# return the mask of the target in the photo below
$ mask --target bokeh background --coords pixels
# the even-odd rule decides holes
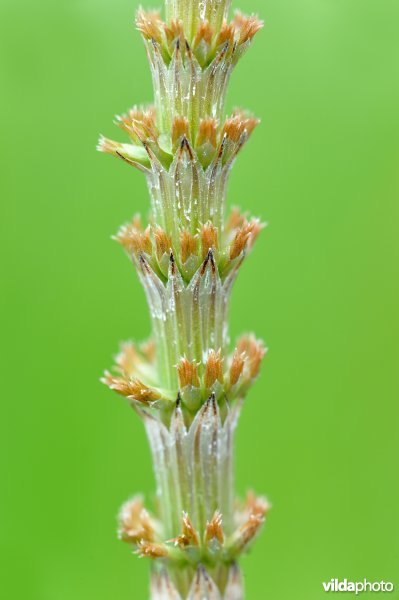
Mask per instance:
[[[235,166],[228,199],[270,223],[236,283],[231,312],[231,338],[246,330],[265,338],[270,350],[262,375],[248,398],[237,438],[237,490],[242,495],[248,487],[269,495],[274,507],[265,531],[244,562],[248,600],[322,600],[322,581],[339,578],[394,581],[399,594],[398,376],[399,342],[398,215],[399,165],[399,3],[395,0],[240,0],[242,10],[261,14],[267,25],[233,75],[227,105],[250,108],[264,120]],[[118,137],[112,118],[133,104],[151,101],[151,83],[143,46],[133,24],[136,0],[41,0],[37,2],[2,0],[0,24],[1,69],[2,305],[1,534],[2,596],[11,600],[122,600],[147,598],[148,563],[139,560],[115,537],[115,515],[122,501],[140,489],[151,499],[154,486],[144,429],[127,405],[98,382],[122,338],[145,339],[150,327],[143,293],[129,261],[109,236],[137,211],[147,212],[148,200],[144,177],[120,162],[94,152],[98,133]]]

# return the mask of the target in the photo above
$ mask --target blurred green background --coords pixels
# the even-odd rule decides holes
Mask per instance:
[[[248,487],[269,495],[274,507],[264,533],[244,563],[248,600],[322,600],[322,582],[333,577],[393,581],[398,589],[391,597],[399,597],[398,368],[399,350],[398,220],[399,162],[399,3],[393,0],[241,0],[240,9],[261,14],[267,25],[233,75],[228,106],[250,107],[264,121],[237,162],[231,181],[229,199],[270,223],[236,284],[231,311],[232,339],[244,330],[254,330],[271,348],[260,379],[248,398],[240,424],[237,442],[237,489],[242,495]],[[140,489],[151,498],[154,486],[144,429],[125,403],[98,383],[121,339],[147,337],[150,328],[143,292],[129,262],[109,236],[136,211],[147,212],[148,200],[144,177],[120,162],[94,152],[98,133],[119,137],[111,119],[132,104],[151,101],[151,82],[142,43],[133,26],[135,0],[40,0],[36,2],[2,0],[0,9],[2,154],[2,311],[1,532],[2,597],[12,600],[122,600],[147,598],[148,563],[139,560],[115,537],[115,516],[121,502]]]

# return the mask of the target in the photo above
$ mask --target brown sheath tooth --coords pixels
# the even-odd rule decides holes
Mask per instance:
[[[249,491],[246,497],[243,509],[244,514],[265,517],[267,516],[269,512],[271,507],[268,501],[265,497],[259,497],[255,495],[253,491]]]
[[[242,44],[248,41],[251,41],[258,31],[263,28],[264,24],[256,15],[246,16],[236,10],[232,24],[239,32],[238,44]]]
[[[136,552],[140,557],[148,557],[154,559],[162,558],[166,558],[169,554],[167,546],[163,544],[155,543],[148,542],[144,540],[141,540],[138,545],[138,548]]]
[[[211,250],[217,250],[219,246],[218,237],[218,228],[213,225],[209,220],[208,222],[203,225],[200,232],[201,236],[202,254],[203,260],[207,254]]]
[[[241,551],[254,539],[259,532],[265,520],[264,516],[260,515],[251,515],[248,519],[239,529],[234,535],[234,539],[233,546],[236,550]]]
[[[221,349],[217,352],[210,350],[205,368],[204,381],[205,387],[208,389],[212,387],[217,380],[222,384],[224,380],[223,379],[222,361],[221,354]]]
[[[139,32],[147,39],[151,39],[155,40],[159,43],[161,43],[162,39],[160,27],[161,24],[160,13],[156,11],[148,12],[143,11],[145,10],[140,9],[137,14],[136,19],[136,26]]]
[[[220,32],[218,35],[217,40],[218,45],[222,45],[220,44],[225,43],[228,41],[232,43],[234,39],[234,27],[232,23],[228,24],[225,20],[224,22]]]
[[[224,536],[222,526],[222,516],[220,512],[216,511],[211,521],[207,523],[205,534],[205,543],[208,544],[211,540],[215,539],[222,545],[224,541]]]
[[[217,144],[217,128],[218,124],[217,120],[212,117],[205,117],[200,121],[198,133],[196,143],[197,147],[202,145],[208,141],[215,149]]]
[[[223,127],[223,135],[226,135],[232,142],[240,144],[241,139],[241,146],[245,140],[249,137],[255,128],[259,123],[259,119],[248,116],[244,111],[236,110],[231,117],[227,118]],[[243,134],[245,134],[245,138],[242,138]]]
[[[171,238],[161,227],[153,227],[153,234],[156,248],[157,256],[158,260],[161,260],[162,256],[170,251],[172,243]]]
[[[136,221],[136,225],[134,220],[133,223],[122,226],[114,238],[124,247],[127,252],[135,254],[140,253],[152,254],[152,245],[150,235],[150,229],[148,226],[143,232],[137,225],[137,219]]]
[[[238,229],[232,242],[230,248],[230,260],[233,260],[239,256],[245,249],[248,241],[254,230],[255,226],[254,221],[249,223],[245,223],[242,227]]]
[[[233,207],[230,214],[225,226],[225,231],[230,232],[243,226],[246,222],[246,218],[245,214],[241,214],[237,207]]]
[[[181,262],[185,264],[189,257],[193,255],[194,257],[197,253],[197,249],[198,243],[196,238],[188,231],[180,231]]]
[[[184,136],[188,136],[189,124],[187,117],[176,116],[173,121],[172,128],[172,143],[174,147],[180,139]]]
[[[198,535],[187,513],[183,513],[182,521],[183,525],[183,529],[182,536],[188,541],[189,545],[195,546],[199,546],[199,540]]]
[[[181,388],[183,388],[189,385],[198,388],[201,386],[198,374],[198,367],[195,361],[190,362],[187,358],[183,357],[180,361],[177,366],[178,375]]]
[[[245,354],[239,352],[237,348],[234,352],[232,362],[230,369],[230,383],[232,386],[236,384],[242,374],[245,362]]]
[[[203,21],[199,26],[193,43],[193,47],[196,48],[198,47],[202,40],[204,40],[206,44],[211,45],[212,41],[213,30],[212,29],[207,21]]]
[[[182,522],[182,533],[176,538],[169,540],[177,546],[184,548],[188,546],[199,546],[199,539],[198,534],[193,525],[187,513],[183,511]]]
[[[132,543],[137,543],[142,540],[149,542],[153,542],[155,533],[153,524],[149,515],[144,507],[140,497],[135,497],[124,504],[121,509],[119,515],[119,530],[118,528],[119,537],[124,541]]]
[[[142,142],[146,140],[152,141],[154,142],[158,136],[158,132],[156,124],[156,111],[154,106],[150,106],[145,110],[135,107],[130,110],[128,116],[119,117],[118,120],[121,126],[126,129],[128,133],[132,136],[135,141],[139,140]]]
[[[161,398],[160,394],[154,389],[147,386],[137,378],[123,377],[116,377],[107,371],[106,371],[101,381],[111,389],[130,400],[136,400],[144,404],[148,404]]]
[[[246,363],[248,367],[249,374],[251,378],[255,378],[259,373],[261,363],[265,355],[267,350],[264,345],[261,341],[256,339],[253,335],[248,336],[243,336],[238,342],[237,347],[238,351],[244,353],[246,357]]]

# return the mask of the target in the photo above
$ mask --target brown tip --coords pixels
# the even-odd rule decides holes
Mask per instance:
[[[246,221],[245,215],[240,213],[239,209],[235,206],[232,210],[228,219],[225,226],[225,230],[229,232],[239,228],[243,226]]]
[[[253,493],[249,493],[241,515],[241,525],[233,535],[233,545],[238,551],[242,551],[255,537],[257,535],[263,524],[270,507],[266,499],[262,498],[256,498]]]
[[[196,49],[203,40],[209,46],[212,42],[213,31],[212,29],[207,21],[202,21],[199,26],[192,46]]]
[[[183,527],[182,533],[186,538],[189,541],[190,545],[197,546],[199,545],[198,535],[187,513],[183,513],[182,521]]]
[[[258,340],[252,335],[242,337],[238,342],[237,347],[237,351],[244,354],[250,377],[255,378],[259,373],[261,363],[266,353],[266,349],[262,341]]]
[[[261,528],[264,522],[264,518],[259,515],[251,515],[248,519],[240,528],[236,535],[237,537],[237,545],[241,550],[250,543],[255,537]]]
[[[148,226],[145,231],[142,230],[141,223],[138,227],[137,217],[135,217],[132,223],[122,226],[115,237],[116,240],[124,247],[127,252],[138,254],[143,252],[149,255],[152,255],[152,245],[150,235],[150,229]]]
[[[184,35],[183,25],[181,21],[171,21],[168,25],[163,22],[163,27],[167,41],[171,50],[173,50],[174,43],[179,50],[181,41],[185,40]]]
[[[227,43],[230,45],[234,43],[234,25],[233,23],[229,24],[225,21],[224,21],[221,29],[219,34],[218,35],[217,42],[218,46]]]
[[[174,148],[180,142],[181,144],[181,138],[188,135],[189,127],[188,118],[178,116],[174,118],[172,126],[172,143]]]
[[[155,11],[149,12],[145,12],[144,10],[140,9],[137,14],[136,19],[136,26],[145,39],[154,41],[158,43],[158,44],[162,43],[162,23],[160,17],[160,13]]]
[[[138,379],[137,378],[123,377],[116,377],[107,372],[106,371],[101,381],[111,389],[115,391],[119,394],[129,399],[138,401],[145,404],[153,402],[161,397],[159,393],[154,389],[147,386]]]
[[[240,377],[243,371],[245,360],[245,354],[240,352],[236,349],[233,355],[232,363],[230,369],[230,383],[232,386],[236,384]]]
[[[182,524],[182,533],[178,537],[171,540],[175,545],[180,547],[185,548],[189,546],[199,546],[199,539],[198,534],[193,525],[187,513],[183,511]]]
[[[246,16],[236,10],[232,24],[234,27],[238,44],[246,43],[244,42],[251,41],[258,31],[263,28],[264,24],[259,18],[255,15]]]
[[[249,137],[255,128],[259,124],[259,120],[255,118],[247,116],[245,112],[238,110],[233,113],[233,115],[226,120],[223,127],[223,135],[236,144],[241,142],[244,134]]]
[[[213,225],[209,220],[205,225],[202,226],[200,233],[201,237],[202,252],[202,256],[203,260],[208,254],[209,259],[214,259],[209,254],[209,250],[217,250],[219,246],[218,237],[218,228]]]
[[[198,242],[196,237],[192,235],[189,231],[181,231],[180,234],[181,258],[183,265],[187,261],[190,256],[197,254],[197,250]]]
[[[158,260],[161,260],[162,256],[169,253],[171,248],[172,243],[171,238],[161,227],[153,227],[153,233],[156,249]]]
[[[118,520],[119,524],[118,530],[119,536],[122,540],[131,543],[138,543],[143,540],[147,542],[153,542],[155,533],[153,523],[148,513],[143,506],[142,499],[137,497],[130,500],[123,505],[119,514]]]
[[[211,521],[207,522],[204,539],[207,545],[211,540],[216,539],[222,546],[224,541],[224,536],[222,526],[222,516],[220,512],[216,511]]]
[[[98,151],[110,154],[116,156],[120,153],[123,144],[110,139],[103,136],[100,136],[97,147]],[[124,158],[123,156],[120,157]]]
[[[154,559],[165,558],[169,555],[168,547],[164,544],[154,543],[143,540],[141,540],[138,545],[137,554],[141,557],[146,557]]]
[[[196,142],[197,147],[201,146],[206,143],[211,144],[216,149],[217,142],[218,121],[211,117],[206,117],[200,121]]]
[[[190,362],[187,358],[183,357],[180,361],[177,366],[177,370],[179,379],[180,387],[184,388],[187,386],[192,386],[198,388],[200,387],[200,382],[198,372],[198,367],[195,361]]]
[[[266,498],[262,497],[258,497],[251,491],[249,491],[246,497],[244,507],[244,513],[248,515],[254,515],[263,517],[267,516],[271,508],[269,503]]]
[[[155,141],[158,136],[158,131],[156,125],[156,111],[154,106],[150,106],[145,109],[139,108],[135,106],[129,110],[128,114],[117,117],[117,125],[125,131],[126,131],[135,144],[142,143],[147,150],[147,141]]]
[[[205,387],[208,389],[212,387],[216,381],[223,383],[223,375],[222,364],[221,351],[215,352],[214,350],[210,350],[206,364],[205,368],[204,381]]]
[[[231,244],[230,249],[230,260],[234,260],[236,258],[248,247],[252,247],[252,246],[260,232],[262,227],[257,219],[254,219],[249,222],[245,221],[237,230],[234,238]]]

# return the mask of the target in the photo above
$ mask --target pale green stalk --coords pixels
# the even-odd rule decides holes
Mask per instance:
[[[229,23],[229,0],[166,0],[166,22],[157,13],[138,12],[137,25],[145,43],[153,80],[155,105],[146,109],[133,108],[116,122],[131,137],[128,144],[101,138],[98,148],[120,158],[145,173],[151,198],[151,223],[144,228],[138,215],[115,236],[134,263],[146,293],[152,321],[152,340],[138,347],[131,343],[124,344],[116,361],[115,374],[105,373],[104,382],[126,398],[145,424],[152,453],[157,489],[157,507],[152,517],[137,496],[123,506],[120,515],[120,537],[137,548],[138,554],[152,559],[151,599],[156,600],[222,600],[242,600],[243,586],[237,562],[241,554],[249,547],[264,522],[268,507],[266,501],[249,494],[244,504],[234,502],[233,452],[234,432],[244,397],[257,375],[265,350],[263,344],[250,335],[239,339],[234,350],[229,354],[228,309],[231,289],[241,266],[262,227],[260,222],[234,210],[225,221],[225,204],[229,174],[235,159],[259,121],[239,110],[225,120],[224,110],[227,87],[233,69],[263,24],[254,16],[235,15]]]

